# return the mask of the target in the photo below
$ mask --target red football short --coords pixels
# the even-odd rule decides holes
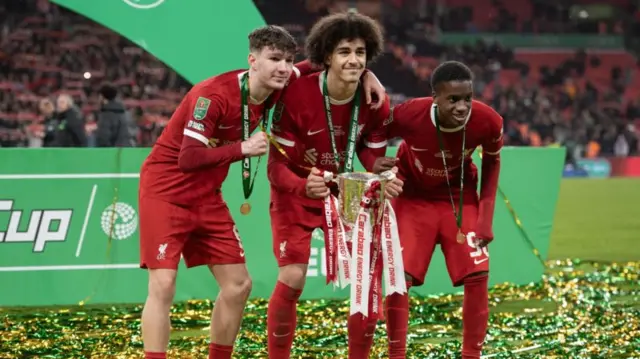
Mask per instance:
[[[177,269],[182,255],[188,268],[203,265],[234,264],[245,263],[244,250],[237,229],[226,204],[221,197],[214,203],[196,206],[181,206],[157,199],[145,197],[139,199],[140,233],[140,268],[161,269]]]
[[[279,203],[271,201],[270,208],[271,221],[273,244],[273,251],[276,259],[280,267],[293,264],[308,264],[309,262],[311,247],[311,239],[313,231],[317,228],[322,228],[323,224],[323,212],[322,208],[311,208],[293,202]]]
[[[419,286],[423,284],[436,244],[440,243],[444,256],[448,272],[454,287],[462,284],[463,279],[473,273],[489,271],[489,256],[487,248],[477,248],[474,243],[478,209],[477,204],[464,204],[462,230],[468,239],[462,244],[457,242],[457,227],[450,201],[429,201],[402,195],[394,201],[394,207],[398,222],[398,228],[402,249],[405,270],[413,279],[414,285]]]

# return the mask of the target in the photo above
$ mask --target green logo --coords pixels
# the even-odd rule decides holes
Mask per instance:
[[[117,202],[109,206],[101,213],[101,227],[106,235],[117,240],[122,240],[130,238],[136,232],[138,221],[138,217],[135,209],[129,204],[122,202]]]
[[[195,120],[203,120],[205,117],[211,102],[209,99],[203,97],[199,97],[197,100],[196,105],[193,112],[193,116]]]
[[[132,7],[139,9],[149,9],[154,8],[158,6],[164,2],[166,0],[123,0],[125,3]]]

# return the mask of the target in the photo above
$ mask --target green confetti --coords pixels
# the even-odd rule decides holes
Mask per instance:
[[[541,282],[522,286],[499,284],[490,290],[491,315],[484,355],[495,359],[516,358],[627,358],[640,356],[640,262],[604,264],[573,261],[547,262],[550,269]],[[8,308],[0,309],[0,359],[42,358],[60,359],[79,358],[139,358],[143,355],[140,331],[141,306],[80,306],[66,309]],[[455,358],[460,354],[461,312],[462,295],[411,297],[411,315],[408,342],[409,358]],[[292,357],[317,358],[327,357],[336,358],[346,357],[346,321],[349,307],[346,301],[317,300],[300,302],[298,308],[298,324]],[[172,338],[168,357],[185,359],[207,357],[209,320],[213,303],[209,301],[189,301],[174,305],[172,309]],[[241,332],[236,343],[234,358],[266,358],[266,300],[251,300],[247,307]],[[384,322],[378,325],[372,357],[386,358],[386,336]]]

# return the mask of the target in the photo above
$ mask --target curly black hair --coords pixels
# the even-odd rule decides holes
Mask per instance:
[[[282,27],[273,25],[268,25],[256,29],[248,35],[250,51],[260,51],[266,47],[269,48],[273,48],[287,53],[296,54],[297,45],[296,41],[292,35],[287,30]]]
[[[305,45],[305,50],[307,57],[313,64],[317,65],[326,66],[325,62],[327,57],[333,52],[341,41],[346,40],[362,39],[365,43],[367,63],[371,62],[382,53],[384,44],[384,38],[382,28],[378,22],[368,16],[353,12],[340,12],[323,17],[319,21],[314,24],[307,37]]]
[[[432,73],[430,82],[432,89],[436,90],[435,89],[437,85],[444,82],[457,81],[473,81],[473,74],[471,70],[464,64],[460,62],[456,61],[447,61],[440,64]]]

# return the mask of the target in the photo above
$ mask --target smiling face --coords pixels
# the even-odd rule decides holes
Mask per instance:
[[[340,41],[330,56],[327,57],[326,64],[329,72],[333,73],[335,77],[346,83],[351,83],[358,82],[365,69],[367,60],[366,44],[364,40],[359,38],[351,40],[345,39]]]
[[[281,27],[272,25],[268,25],[258,28],[249,34],[249,45],[250,53],[248,57],[249,66],[257,78],[259,83],[266,89],[273,90],[282,90],[287,83],[293,70],[293,62],[297,46],[295,40],[287,30]]]
[[[441,82],[436,86],[434,94],[434,101],[438,108],[438,112],[440,123],[443,127],[454,128],[464,125],[471,110],[472,105],[473,91],[472,81],[467,80],[463,81],[455,81]]]
[[[291,75],[293,68],[294,53],[290,53],[271,47],[266,47],[258,51],[252,52],[249,56],[249,63],[251,67],[257,75],[261,83],[266,87],[273,90],[280,90],[284,88]]]

